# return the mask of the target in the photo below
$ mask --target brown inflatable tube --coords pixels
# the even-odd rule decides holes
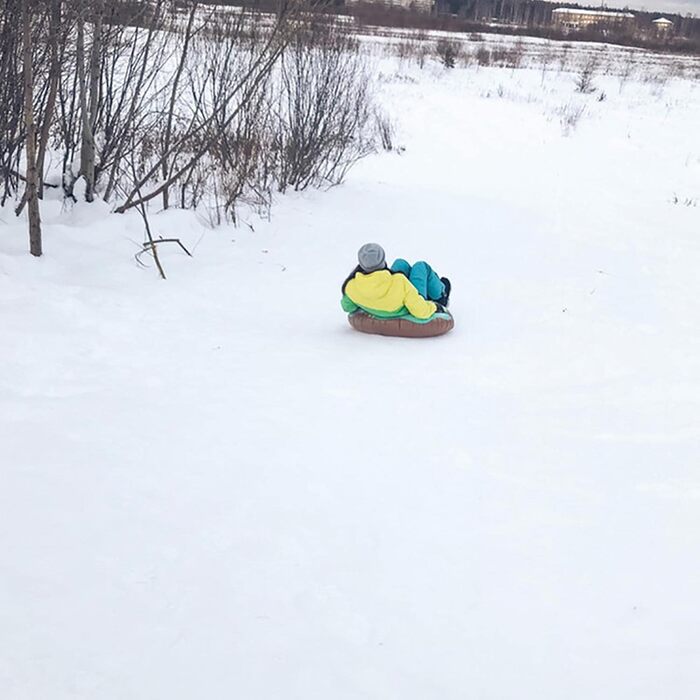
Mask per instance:
[[[361,311],[356,311],[348,316],[349,323],[356,330],[366,333],[390,336],[418,338],[423,337],[435,337],[449,332],[454,326],[454,320],[450,314],[442,314],[427,323],[418,323],[402,318],[395,318],[383,319],[377,318]]]

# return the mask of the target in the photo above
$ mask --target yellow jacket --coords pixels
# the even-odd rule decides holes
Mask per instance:
[[[432,316],[437,310],[436,304],[423,298],[406,276],[400,273],[393,273],[387,269],[383,269],[366,274],[359,271],[345,284],[342,305],[345,311],[352,312],[359,307],[372,314],[383,317],[393,317],[405,315],[409,313],[418,319],[425,320]]]

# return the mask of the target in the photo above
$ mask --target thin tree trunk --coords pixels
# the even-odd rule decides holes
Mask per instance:
[[[77,58],[80,88],[80,97],[82,117],[81,162],[80,173],[86,181],[85,199],[89,202],[94,201],[95,185],[95,162],[96,158],[95,131],[97,115],[99,80],[99,62],[101,42],[103,12],[102,3],[98,3],[94,24],[89,69],[89,88],[86,83],[85,66],[85,59],[84,18],[81,13],[78,24]]]
[[[163,152],[165,156],[162,165],[162,180],[167,182],[170,172],[168,157],[170,150],[174,112],[180,79],[186,62],[189,46],[192,36],[192,28],[197,9],[197,3],[195,2],[191,9],[186,30],[183,46],[178,67],[175,76],[170,99],[168,116],[163,144]],[[163,190],[163,208],[168,210],[169,204],[169,186]]]
[[[81,134],[80,167],[79,176],[83,176],[87,180],[90,158],[89,154],[91,141],[89,135],[89,121],[87,99],[87,91],[85,71],[85,45],[84,28],[85,20],[81,9],[78,19],[76,49],[76,58],[81,121]],[[86,190],[86,198],[89,197]]]
[[[100,76],[100,62],[102,51],[104,7],[103,2],[94,2],[96,15],[93,26],[93,38],[91,47],[89,95],[90,96],[89,111],[89,123],[94,145],[94,137],[97,121],[99,102]]]
[[[45,159],[56,102],[59,84],[61,67],[60,63],[58,35],[61,21],[61,10],[62,0],[51,0],[49,23],[49,29],[51,53],[51,59],[49,81],[50,81],[46,107],[42,124],[37,162],[37,168],[40,179],[38,196],[43,198],[44,180],[43,176]]]
[[[38,258],[42,254],[41,224],[38,197],[38,174],[36,156],[36,128],[33,110],[33,82],[31,16],[29,6],[30,0],[22,0],[23,44],[24,109],[24,116],[26,132],[27,183],[26,188],[26,198],[28,209],[30,253]]]

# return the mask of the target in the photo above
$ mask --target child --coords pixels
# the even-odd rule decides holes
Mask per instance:
[[[451,285],[447,278],[440,278],[426,262],[417,262],[412,266],[404,259],[397,259],[389,270],[386,264],[385,253],[381,245],[369,243],[362,246],[358,253],[358,265],[348,277],[342,287],[343,295],[341,303],[343,309],[349,313],[361,309],[374,316],[382,318],[393,318],[410,314],[419,319],[426,320],[436,313],[444,313],[448,303]]]

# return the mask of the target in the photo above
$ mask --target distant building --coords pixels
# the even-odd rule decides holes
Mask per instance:
[[[579,31],[592,28],[615,29],[630,29],[634,25],[635,17],[632,13],[627,12],[603,10],[591,10],[571,8],[558,8],[552,11],[553,25],[558,28],[570,31]]]
[[[666,37],[672,34],[674,29],[674,23],[670,20],[664,17],[660,17],[652,22],[656,35],[660,37]]]

